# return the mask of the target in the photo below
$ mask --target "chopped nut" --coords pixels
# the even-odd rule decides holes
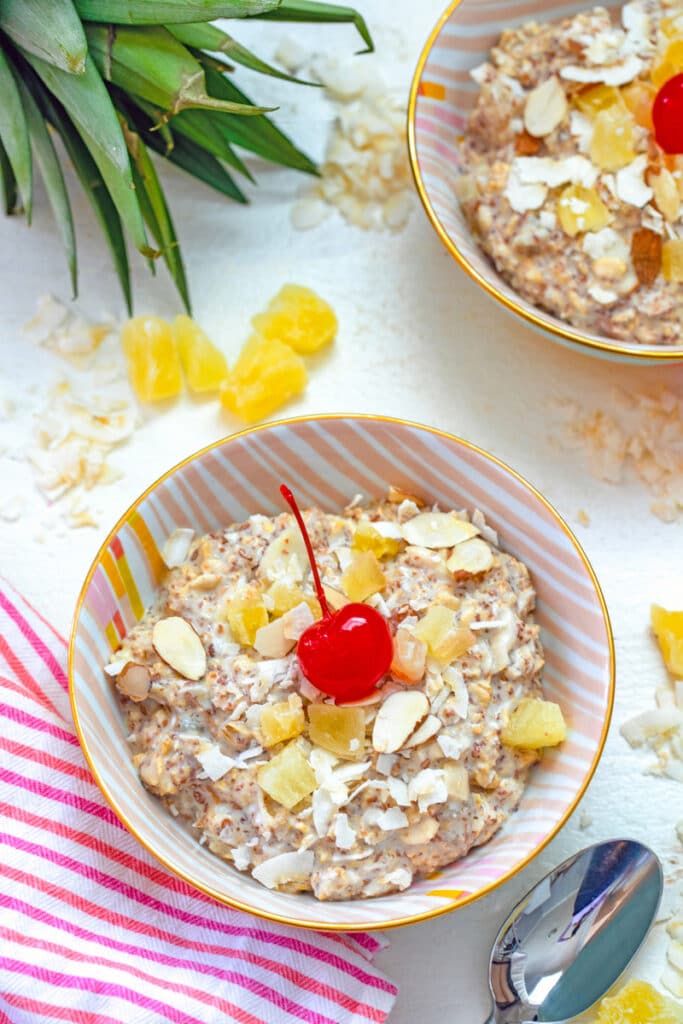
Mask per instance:
[[[655,281],[662,267],[662,239],[660,235],[647,228],[640,228],[635,231],[632,239],[631,256],[636,275],[642,285],[649,286]]]
[[[531,91],[527,97],[524,114],[524,122],[526,130],[531,136],[539,138],[550,135],[559,125],[567,114],[568,106],[567,100],[563,87],[557,78],[553,76]]]
[[[539,151],[542,143],[540,139],[533,136],[528,131],[524,130],[515,137],[515,154],[521,156],[535,156]]]
[[[397,691],[388,697],[381,706],[374,723],[372,740],[374,749],[380,753],[391,753],[399,750],[429,713],[430,708],[428,698],[420,691]]]
[[[200,637],[186,620],[176,615],[160,620],[153,626],[152,643],[159,656],[172,668],[186,679],[199,680],[206,672],[207,657]]]
[[[143,701],[148,695],[151,683],[148,667],[128,661],[116,679],[116,687],[123,695],[135,702]]]

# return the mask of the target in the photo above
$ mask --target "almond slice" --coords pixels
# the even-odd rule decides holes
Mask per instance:
[[[441,721],[437,716],[429,715],[427,717],[403,745],[404,749],[421,745],[434,737],[441,730]]]
[[[117,690],[134,702],[143,701],[148,695],[151,684],[150,672],[147,667],[133,662],[127,662],[118,676],[116,682]]]
[[[187,559],[194,536],[194,530],[190,528],[178,528],[171,533],[162,547],[160,553],[162,559],[167,568],[171,569],[179,566]]]
[[[190,624],[183,618],[176,615],[160,620],[154,626],[152,637],[152,644],[160,658],[183,677],[195,681],[201,678],[206,670],[207,658],[201,639]]]
[[[488,544],[479,538],[473,538],[456,546],[446,564],[448,569],[457,579],[461,579],[487,572],[493,565],[493,554]]]
[[[526,130],[532,137],[541,138],[550,135],[566,116],[568,109],[568,104],[564,89],[557,77],[553,76],[531,91],[527,97],[524,114],[524,122]]]
[[[660,272],[662,264],[662,249],[663,245],[662,238],[659,234],[647,228],[640,228],[634,232],[632,239],[631,254],[634,269],[639,282],[646,286],[651,285],[656,279]]]
[[[408,691],[402,690],[394,693],[385,700],[378,711],[373,728],[372,742],[375,750],[380,753],[391,753],[400,749],[429,713],[430,705],[426,695],[420,691]]]
[[[295,646],[296,640],[285,635],[285,624],[282,617],[258,629],[255,634],[254,647],[258,653],[264,657],[273,658],[282,658]]]
[[[457,518],[453,513],[433,512],[426,512],[418,515],[405,522],[402,527],[404,539],[411,545],[433,549],[452,547],[477,535],[480,531],[469,522]]]
[[[533,136],[525,129],[515,137],[515,153],[519,156],[535,156],[539,152],[541,145],[540,139]]]

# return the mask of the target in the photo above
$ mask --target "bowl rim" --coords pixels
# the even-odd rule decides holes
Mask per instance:
[[[145,489],[117,520],[96,552],[79,593],[74,610],[68,648],[67,673],[70,704],[79,744],[95,781],[109,806],[130,834],[164,867],[187,884],[224,905],[279,924],[330,932],[353,932],[385,930],[422,922],[462,908],[494,891],[525,868],[556,836],[576,809],[593,777],[605,746],[613,711],[615,692],[615,654],[613,632],[605,599],[593,567],[575,535],[558,511],[529,481],[499,458],[471,442],[441,429],[402,418],[376,414],[330,413],[305,415],[279,419],[237,431],[207,445],[186,457],[167,470]],[[390,423],[424,431],[446,439],[475,453],[508,473],[530,491],[550,513],[572,544],[584,565],[594,588],[604,620],[609,658],[609,682],[607,708],[598,745],[585,778],[568,808],[546,837],[520,862],[498,879],[463,899],[417,914],[393,918],[386,922],[321,923],[256,908],[238,898],[226,895],[211,887],[199,884],[166,860],[128,821],[125,813],[107,788],[98,770],[96,760],[88,746],[79,717],[74,678],[74,663],[76,639],[82,606],[93,576],[110,542],[150,493],[177,471],[199,457],[231,441],[274,428],[308,422],[350,420]]]
[[[519,302],[505,294],[470,262],[444,227],[430,199],[420,168],[417,149],[416,122],[417,101],[424,68],[435,42],[454,12],[466,0],[452,0],[431,31],[420,53],[411,83],[407,117],[407,130],[409,159],[414,180],[422,205],[437,234],[450,254],[465,272],[490,295],[505,307],[535,328],[586,350],[619,357],[629,357],[636,360],[681,362],[683,358],[683,345],[669,346],[641,346],[621,344],[614,340],[596,341],[587,337],[571,325],[546,321],[531,308],[527,309]]]

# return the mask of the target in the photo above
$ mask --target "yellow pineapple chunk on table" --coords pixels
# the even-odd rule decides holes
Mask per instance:
[[[343,573],[341,579],[341,585],[344,592],[352,602],[361,602],[384,588],[386,581],[385,577],[377,558],[371,551],[354,552],[351,561]]]
[[[630,164],[636,157],[634,145],[634,118],[622,101],[598,112],[595,118],[593,135],[590,148],[591,161],[604,171],[615,171]]]
[[[555,746],[564,741],[567,734],[567,727],[560,707],[555,703],[538,698],[524,698],[512,712],[501,734],[502,742],[509,746],[530,749],[538,749]]]
[[[141,316],[130,319],[124,326],[121,333],[121,342],[127,361],[131,384],[138,398],[144,402],[158,401],[176,397],[183,389],[182,369],[176,343],[171,326],[158,316]]]
[[[561,194],[558,200],[557,209],[558,218],[565,233],[572,237],[585,232],[596,232],[608,225],[612,217],[595,189],[577,185],[569,185]]]
[[[658,640],[663,657],[667,667],[674,676],[683,678],[683,611],[669,611],[658,605],[651,605],[651,625]]]
[[[311,704],[308,709],[309,725],[309,738],[312,743],[344,759],[359,759],[363,756],[365,736],[365,714],[362,708],[342,707],[326,704]]]
[[[299,353],[309,354],[318,350],[333,339],[337,330],[337,319],[332,307],[309,288],[287,283],[278,293],[269,304],[265,312],[256,315],[251,319],[255,330],[267,339],[283,342]]]
[[[301,699],[298,694],[291,694],[287,700],[265,705],[261,713],[260,724],[260,730],[263,746],[269,748],[288,739],[293,739],[303,732],[305,725],[305,717]]]
[[[172,329],[188,385],[193,392],[200,393],[217,391],[227,374],[227,364],[224,356],[209,339],[203,330],[189,316],[179,315],[174,320]]]
[[[600,1003],[597,1011],[596,1024],[683,1024],[683,1009],[654,988],[651,984],[631,978],[615,995],[606,996]]]
[[[288,810],[292,809],[315,790],[317,786],[316,776],[298,742],[294,740],[285,747],[267,763],[259,768],[257,774],[257,782],[262,790]]]
[[[267,416],[305,389],[307,382],[307,373],[303,361],[289,346],[278,340],[252,335],[245,344],[235,364],[229,372],[221,388],[220,397],[224,407],[247,422],[254,422]]]
[[[466,653],[476,640],[474,634],[467,628],[456,624],[453,610],[441,605],[432,605],[414,629],[414,633],[427,647],[429,654],[443,665],[449,664]]]

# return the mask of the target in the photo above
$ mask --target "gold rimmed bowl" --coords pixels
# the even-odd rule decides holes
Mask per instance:
[[[471,70],[487,60],[492,46],[498,42],[503,29],[518,27],[528,21],[547,22],[574,15],[593,6],[588,0],[455,0],[447,9],[431,33],[421,53],[411,87],[408,120],[408,136],[411,165],[419,194],[427,214],[441,241],[460,266],[491,296],[509,311],[552,340],[579,351],[606,359],[642,365],[658,365],[666,362],[683,363],[683,338],[680,345],[649,346],[617,340],[577,328],[542,310],[520,296],[499,274],[472,234],[456,198],[455,183],[460,171],[460,144],[479,88],[470,76]],[[617,10],[623,5],[617,0],[607,0],[603,6]]]
[[[473,445],[441,431],[399,420],[372,416],[323,416],[288,420],[248,430],[211,445],[173,468],[148,488],[114,526],[88,572],[77,606],[69,650],[69,675],[73,713],[81,745],[96,780],[115,813],[143,846],[179,877],[223,903],[263,917],[308,928],[344,931],[384,928],[417,922],[460,907],[491,891],[520,870],[552,839],[577,805],[600,759],[612,710],[614,677],[613,643],[607,612],[597,580],[580,546],[563,520],[535,489],[507,466]],[[479,508],[499,534],[502,546],[526,563],[532,573],[538,597],[537,618],[546,652],[545,695],[561,704],[569,727],[568,739],[534,767],[519,808],[490,842],[400,894],[359,901],[319,902],[310,896],[272,892],[206,850],[142,785],[130,756],[123,717],[112,682],[102,669],[127,633],[151,603],[165,571],[159,551],[175,527],[192,527],[197,534],[219,530],[254,513],[272,515],[282,511],[278,488],[283,480],[295,486],[301,504],[338,512],[359,492],[368,500],[382,498],[393,484],[447,508]]]

